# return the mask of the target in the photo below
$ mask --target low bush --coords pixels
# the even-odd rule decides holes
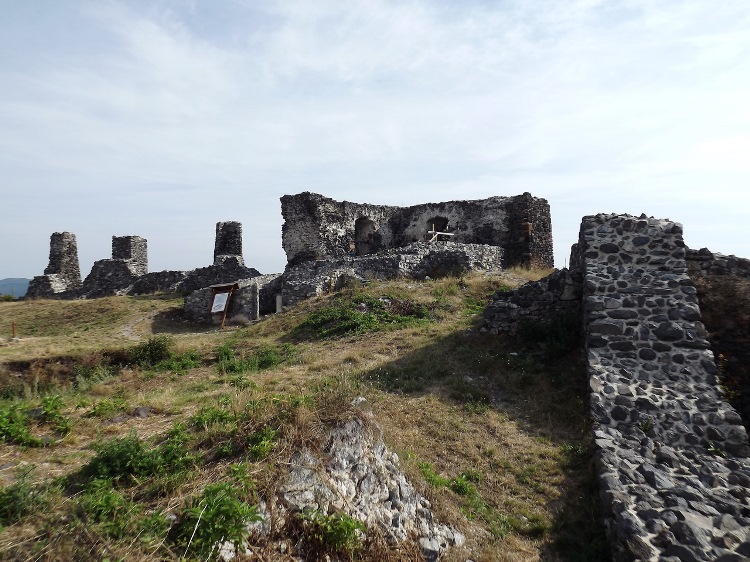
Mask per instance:
[[[301,532],[309,554],[312,559],[329,559],[333,556],[340,560],[342,556],[349,560],[354,559],[356,554],[362,549],[364,536],[367,530],[366,524],[343,513],[326,515],[318,511],[312,510],[301,513],[298,517],[301,523]]]
[[[145,342],[138,345],[130,351],[130,356],[131,362],[143,368],[148,368],[153,367],[163,361],[169,360],[172,356],[173,341],[171,337],[164,335],[159,335],[150,338]]]
[[[310,332],[316,338],[334,337],[352,333],[361,333],[402,327],[425,321],[430,318],[430,312],[425,306],[407,298],[389,294],[377,297],[366,294],[355,294],[350,296],[342,295],[336,297],[331,305],[317,309],[308,315],[307,319],[296,329],[298,333]]]
[[[16,522],[25,516],[30,514],[44,506],[46,502],[42,488],[36,486],[30,482],[30,476],[34,469],[33,466],[20,471],[15,483],[6,487],[0,487],[0,530],[5,526]]]
[[[240,499],[243,494],[242,490],[229,483],[207,484],[200,496],[191,498],[184,507],[177,522],[170,531],[170,540],[183,551],[182,557],[192,556],[207,560],[220,541],[228,542],[240,547],[249,534],[248,524],[262,520],[255,507],[248,504]]]

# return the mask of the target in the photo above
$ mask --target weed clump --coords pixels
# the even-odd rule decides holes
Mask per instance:
[[[363,546],[363,541],[367,528],[364,523],[345,514],[341,513],[327,515],[315,510],[308,510],[298,514],[299,530],[306,547],[306,554],[314,560],[327,559],[332,555],[339,559],[353,560]]]
[[[242,490],[230,483],[207,484],[200,496],[191,498],[183,509],[178,522],[170,531],[170,541],[184,550],[183,556],[191,555],[206,560],[221,541],[231,543],[239,548],[249,534],[248,523],[257,522],[262,520],[255,507],[241,500]]]
[[[390,294],[377,297],[362,293],[349,296],[339,295],[332,304],[313,311],[297,329],[298,333],[310,332],[315,338],[325,338],[341,336],[351,333],[363,333],[388,329],[401,328],[428,320],[430,316],[429,308],[410,299]]]
[[[273,368],[284,363],[292,361],[297,355],[297,349],[291,344],[284,344],[280,346],[263,346],[256,350],[239,357],[230,344],[223,344],[217,352],[217,369],[220,374],[234,374],[238,375],[249,372],[256,372]],[[239,385],[243,382],[237,380]]]

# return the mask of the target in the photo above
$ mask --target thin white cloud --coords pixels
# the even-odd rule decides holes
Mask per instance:
[[[0,62],[0,128],[0,171],[12,205],[0,208],[0,235],[7,237],[25,224],[39,231],[34,249],[0,249],[0,277],[38,274],[44,266],[49,232],[62,228],[108,240],[112,233],[150,234],[151,262],[156,269],[198,267],[210,259],[181,242],[185,231],[199,228],[203,245],[210,248],[214,222],[230,217],[245,222],[247,260],[265,272],[284,265],[280,244],[254,244],[269,237],[269,216],[279,237],[278,195],[310,189],[345,199],[397,204],[530,191],[552,202],[558,260],[562,263],[584,213],[603,211],[666,212],[703,223],[748,207],[747,132],[750,128],[750,13],[744,0],[708,4],[699,0],[446,2],[366,0],[348,2],[292,0],[274,2],[228,1],[204,3],[162,0],[151,2],[79,2],[53,8],[55,18],[42,21],[34,12],[11,6],[6,40],[17,56]],[[705,238],[718,250],[750,253],[739,239],[750,239],[743,221],[737,221],[738,235]],[[23,190],[42,195],[48,206],[27,211]],[[82,254],[83,268],[103,256],[97,248]]]

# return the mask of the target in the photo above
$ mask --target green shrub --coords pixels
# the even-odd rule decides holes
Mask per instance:
[[[435,472],[431,464],[426,462],[419,463],[420,470],[426,481],[433,486],[438,487],[444,487],[449,485],[450,480],[439,475]]]
[[[216,425],[225,425],[236,421],[235,416],[232,412],[212,406],[204,406],[195,414],[189,420],[190,424],[194,427],[206,430],[211,426]]]
[[[171,337],[164,335],[160,335],[149,338],[146,342],[141,343],[131,350],[130,354],[130,358],[133,363],[143,368],[152,367],[171,358],[172,352],[173,341]]]
[[[408,326],[428,319],[431,315],[426,307],[412,300],[389,294],[378,297],[365,294],[357,294],[350,296],[340,296],[330,305],[312,312],[296,330],[301,331],[310,331],[315,337],[322,338],[339,336],[351,333],[361,333]]]
[[[267,426],[262,429],[252,434],[248,440],[248,450],[251,460],[258,461],[265,459],[273,449],[280,430],[275,430],[268,426]]]
[[[284,344],[278,347],[270,346],[265,346],[242,357],[238,357],[229,344],[224,344],[219,349],[217,353],[217,369],[220,374],[241,374],[247,372],[256,372],[274,367],[286,362],[290,361],[296,357],[297,352],[294,346],[290,344]]]
[[[29,480],[30,476],[34,469],[33,465],[20,472],[16,482],[9,486],[5,487],[0,487],[0,527],[14,523],[44,506],[46,502],[44,496],[42,488],[34,485]]]
[[[298,516],[302,524],[302,533],[307,543],[308,549],[318,553],[326,553],[336,556],[346,555],[351,560],[363,545],[363,535],[368,530],[364,523],[345,514],[324,515],[318,511],[305,511]]]
[[[137,434],[133,433],[124,437],[111,439],[103,443],[95,444],[94,448],[97,454],[82,468],[82,474],[90,479],[111,480],[117,481],[122,480],[128,480],[138,476],[154,474],[158,467],[158,458],[146,448]]]
[[[78,498],[78,506],[81,511],[82,516],[88,524],[95,524],[99,532],[114,538],[122,538],[129,535],[136,535],[144,539],[165,533],[168,526],[166,518],[160,513],[144,514],[142,506],[129,500],[120,492],[114,489],[112,481],[104,479],[96,479],[88,482],[83,492]]]
[[[169,371],[182,374],[191,369],[199,367],[203,364],[199,353],[194,350],[189,350],[181,354],[172,354],[166,359],[160,360],[152,366],[155,371]]]
[[[32,434],[29,426],[30,422],[25,404],[11,404],[6,406],[0,406],[0,439],[7,442],[20,445],[36,447],[43,445],[43,441]]]
[[[110,399],[104,399],[94,404],[86,415],[89,417],[97,417],[102,418],[111,417],[117,414],[125,412],[128,410],[128,405],[124,398],[119,397],[115,397]]]
[[[54,430],[60,433],[67,434],[70,430],[70,420],[62,414],[61,410],[64,406],[62,399],[59,395],[48,395],[42,399],[42,410],[41,419],[46,422],[51,424]]]
[[[230,542],[239,548],[249,533],[246,524],[262,520],[255,507],[240,500],[243,491],[228,483],[208,484],[200,496],[190,499],[182,512],[177,523],[170,532],[171,541],[184,550],[184,556],[191,555],[203,559],[207,559],[220,541]]]

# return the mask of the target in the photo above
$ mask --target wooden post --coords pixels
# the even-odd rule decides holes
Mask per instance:
[[[14,321],[12,324],[12,338],[15,339],[16,337],[16,324]]]

